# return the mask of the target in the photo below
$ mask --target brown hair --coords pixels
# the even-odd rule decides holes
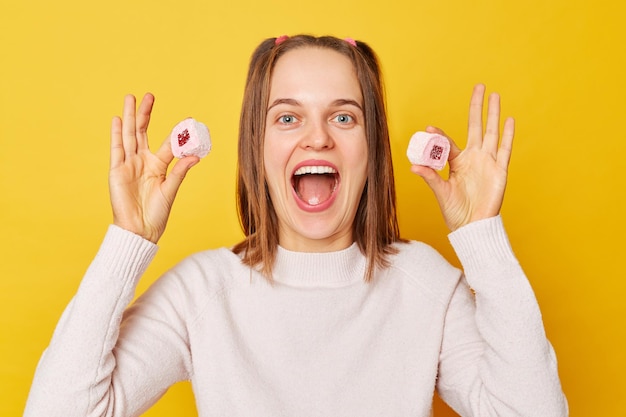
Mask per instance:
[[[352,62],[361,88],[368,152],[368,169],[366,182],[353,223],[353,238],[368,261],[365,280],[370,282],[376,267],[388,267],[388,255],[397,252],[391,245],[401,240],[396,216],[394,179],[382,81],[378,60],[373,50],[365,43],[356,40],[356,45],[331,36],[315,37],[306,34],[292,37],[282,37],[277,45],[276,38],[265,39],[256,49],[251,58],[244,95],[240,121],[238,152],[237,198],[240,222],[246,238],[234,247],[233,251],[238,254],[243,253],[243,263],[258,268],[271,281],[272,268],[278,244],[278,220],[267,188],[263,158],[263,145],[271,76],[276,63],[281,56],[291,50],[304,47],[325,48],[339,52]]]

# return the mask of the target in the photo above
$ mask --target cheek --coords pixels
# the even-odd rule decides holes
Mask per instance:
[[[365,185],[367,181],[368,177],[368,171],[367,154],[365,153],[363,157],[358,166],[359,178],[357,178],[358,187],[358,191],[359,195],[363,193]]]
[[[367,146],[364,141],[360,146],[356,147],[353,151],[349,153],[350,163],[354,168],[355,172],[358,172],[362,177],[362,181],[365,182],[367,176],[368,156],[368,151]]]
[[[285,151],[275,144],[270,140],[265,141],[263,156],[265,173],[265,178],[269,185],[272,187],[282,182],[282,179],[286,164]]]

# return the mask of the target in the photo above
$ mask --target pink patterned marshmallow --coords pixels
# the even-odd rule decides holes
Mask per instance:
[[[173,129],[170,135],[171,146],[172,152],[175,157],[180,158],[193,155],[203,159],[211,150],[211,140],[209,131],[206,125],[191,118],[187,118],[176,125]]]
[[[430,167],[437,170],[441,170],[445,165],[449,155],[450,148],[450,144],[447,138],[439,134],[424,132],[416,132],[411,138],[407,150],[407,156],[410,162],[415,165],[422,165]]]

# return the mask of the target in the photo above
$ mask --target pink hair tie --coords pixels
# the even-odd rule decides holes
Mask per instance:
[[[282,35],[275,39],[275,45],[279,45],[280,44],[289,38],[289,36],[287,35]]]
[[[350,37],[346,38],[343,40],[355,47],[357,46],[356,41],[352,38],[348,38]]]

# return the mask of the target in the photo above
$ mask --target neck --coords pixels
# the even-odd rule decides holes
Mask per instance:
[[[275,281],[289,285],[307,287],[315,286],[334,287],[344,286],[364,279],[366,266],[366,259],[355,242],[348,247],[337,251],[313,252],[307,252],[291,251],[279,245],[273,271],[273,277]]]
[[[294,238],[285,234],[279,233],[279,245],[283,248],[295,252],[320,253],[340,251],[349,247],[354,243],[351,231],[345,233],[332,235],[321,239],[309,238],[301,236]]]

